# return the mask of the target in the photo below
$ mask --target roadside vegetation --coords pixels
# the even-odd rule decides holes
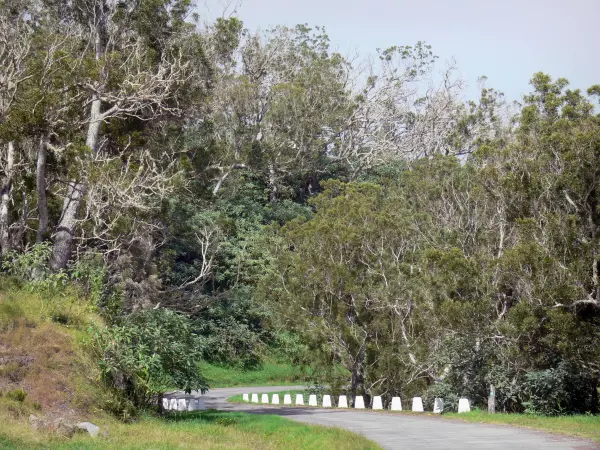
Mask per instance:
[[[187,413],[183,416],[166,418],[142,417],[134,423],[126,424],[113,419],[106,418],[98,423],[107,434],[95,439],[82,435],[67,439],[35,432],[25,425],[11,421],[0,423],[0,448],[5,449],[116,449],[139,449],[150,448],[173,449],[276,449],[375,450],[381,448],[363,437],[341,429],[300,424],[277,416],[207,411],[205,412]]]
[[[266,358],[258,368],[245,370],[234,367],[225,367],[204,362],[200,363],[200,369],[208,384],[212,388],[243,386],[278,386],[303,384],[307,375],[301,368],[292,366],[290,362],[279,362],[274,358]]]
[[[163,448],[201,448],[302,449],[375,449],[380,448],[366,439],[344,430],[299,424],[279,417],[209,411],[159,416],[154,408],[136,417],[122,415],[124,399],[103,381],[100,368],[94,359],[96,343],[93,339],[104,326],[102,318],[94,313],[92,307],[81,299],[77,291],[56,293],[49,289],[41,293],[22,288],[13,280],[0,278],[0,407],[0,448],[103,449],[121,448],[126,449],[158,447]],[[75,421],[84,420],[93,422],[102,429],[100,438],[94,439],[84,433],[69,437],[62,437],[53,432],[34,430],[27,420],[31,414],[46,418],[58,418]],[[291,372],[287,366],[273,364],[274,369],[267,371],[275,376]]]
[[[575,436],[590,439],[596,442],[600,443],[600,416],[596,415],[545,416],[533,414],[511,414],[503,413],[489,414],[485,411],[477,410],[469,413],[460,414],[454,413],[446,413],[441,417],[476,423],[480,423],[501,424],[528,428],[550,432],[564,435]]]
[[[292,398],[292,406],[296,405],[295,404],[295,398],[296,394],[303,394],[305,398],[304,400],[305,406],[308,401],[308,395],[313,392],[309,390],[305,389],[299,389],[295,390],[286,390],[266,393],[269,395],[269,400],[271,402],[273,394],[279,394],[280,398],[280,405],[283,405],[284,395],[290,394]],[[243,400],[243,394],[239,394],[228,398],[227,401],[234,403],[249,403]],[[248,394],[253,393],[250,388]],[[258,394],[260,400],[262,394]],[[318,399],[321,401],[322,397]]]

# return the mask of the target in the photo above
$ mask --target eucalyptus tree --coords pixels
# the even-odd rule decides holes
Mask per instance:
[[[63,193],[64,200],[61,214],[55,229],[51,268],[57,270],[65,267],[69,259],[79,222],[82,204],[86,204],[86,217],[100,222],[92,232],[98,241],[109,239],[102,231],[114,224],[107,220],[106,203],[125,202],[125,208],[146,208],[153,197],[161,198],[169,192],[170,174],[161,167],[163,156],[172,161],[170,155],[151,155],[147,149],[140,149],[130,141],[116,139],[111,134],[119,122],[151,123],[164,117],[178,115],[181,111],[180,101],[185,89],[203,89],[206,73],[202,64],[198,64],[201,53],[199,38],[194,26],[185,22],[191,6],[188,1],[163,1],[121,2],[95,0],[83,2],[75,1],[67,3],[47,1],[44,6],[52,13],[57,32],[67,34],[79,42],[78,53],[72,56],[78,60],[80,70],[71,85],[77,89],[75,101],[79,109],[78,115],[72,119],[79,134],[73,133],[67,144],[71,153],[67,170],[69,180]],[[112,170],[117,172],[109,176],[117,187],[110,192],[97,193],[100,185],[110,187],[107,179],[93,186],[90,181]]]
[[[223,74],[214,96],[212,117],[216,128],[216,138],[224,151],[217,156],[210,167],[219,171],[214,192],[216,194],[230,173],[237,169],[250,168],[263,174],[269,189],[271,202],[280,197],[284,177],[322,170],[327,161],[328,149],[333,140],[341,131],[349,105],[348,98],[348,62],[339,54],[330,50],[328,37],[321,28],[312,29],[300,24],[294,28],[278,27],[263,34],[251,34],[245,31],[239,51],[235,57],[236,64]]]
[[[456,74],[456,67],[452,61],[440,69],[431,46],[419,41],[415,46],[393,46],[384,50],[378,50],[377,57],[353,68],[352,85],[353,105],[342,132],[332,148],[331,155],[349,164],[351,179],[357,179],[360,174],[379,166],[401,161],[412,161],[437,154],[448,155],[466,155],[471,153],[482,143],[494,138],[501,132],[505,113],[501,94],[482,85],[482,95],[479,102],[467,102],[463,100],[465,84]]]
[[[12,199],[13,185],[18,162],[16,147],[19,141],[18,132],[10,121],[9,117],[15,101],[20,93],[22,86],[29,77],[26,70],[27,59],[30,53],[33,30],[29,20],[25,2],[15,1],[2,1],[0,5],[0,144],[2,148],[3,162],[3,178],[0,193],[0,245],[3,256],[12,248],[10,232],[9,204]]]

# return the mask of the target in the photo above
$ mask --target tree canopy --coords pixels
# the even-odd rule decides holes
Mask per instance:
[[[128,385],[129,400],[144,404],[169,382],[187,390],[207,386],[185,353],[225,365],[253,368],[271,351],[312,367],[317,381],[354,394],[444,397],[451,408],[462,395],[484,404],[490,383],[496,385],[501,409],[553,414],[596,411],[600,353],[600,119],[596,107],[600,86],[571,90],[567,80],[536,72],[531,79],[531,92],[518,104],[508,106],[501,93],[482,84],[480,99],[464,100],[464,85],[452,64],[443,67],[426,41],[379,50],[376,58],[358,62],[332,50],[326,30],[304,24],[255,33],[234,16],[202,24],[190,0],[72,0],[0,0],[0,250],[3,271],[37,289],[76,284],[113,326],[115,335],[98,337],[107,378],[113,387]],[[173,352],[159,348],[166,337],[172,341]]]

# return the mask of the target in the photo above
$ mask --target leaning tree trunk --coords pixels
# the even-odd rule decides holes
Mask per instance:
[[[47,148],[46,143],[46,139],[43,135],[40,140],[37,154],[36,177],[36,185],[39,221],[36,237],[36,243],[41,243],[47,235],[48,225],[48,214],[47,197],[46,193],[47,187],[45,175]]]
[[[81,205],[85,197],[87,188],[87,180],[83,179],[69,181],[67,185],[67,189],[62,208],[62,213],[54,237],[52,254],[50,260],[50,270],[57,271],[66,267],[70,257],[73,245],[78,213]],[[90,149],[92,156],[96,154],[98,143],[100,128],[102,120],[101,107],[102,101],[96,92],[92,97],[86,139],[86,145]],[[103,51],[102,46],[102,24],[100,20],[94,25],[95,31],[94,42],[96,62],[101,59]]]
[[[6,166],[6,177],[5,182],[0,191],[0,243],[2,255],[6,255],[10,249],[9,220],[8,208],[12,192],[12,184],[14,172],[14,155],[15,151],[14,146],[14,142],[8,142]]]
[[[66,195],[63,202],[62,213],[56,229],[53,244],[53,249],[50,261],[50,266],[51,270],[56,271],[63,269],[67,266],[72,250],[79,209],[85,197],[87,186],[86,180],[72,180],[68,182]],[[101,122],[101,100],[95,95],[91,105],[90,118],[86,140],[86,145],[90,148],[92,155],[96,152]]]

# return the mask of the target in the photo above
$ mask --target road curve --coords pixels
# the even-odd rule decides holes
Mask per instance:
[[[599,445],[587,440],[555,435],[528,429],[498,425],[468,423],[457,420],[450,420],[428,415],[421,416],[386,412],[346,410],[300,407],[281,407],[248,403],[237,404],[227,402],[227,398],[237,394],[274,392],[293,389],[303,389],[303,386],[292,387],[288,386],[271,386],[265,387],[222,388],[212,389],[203,396],[206,407],[226,411],[235,411],[251,413],[280,415],[293,420],[318,425],[341,427],[362,435],[375,442],[385,449],[413,449],[417,448],[438,449],[600,449]],[[177,392],[165,397],[190,398],[199,394],[187,395]]]

